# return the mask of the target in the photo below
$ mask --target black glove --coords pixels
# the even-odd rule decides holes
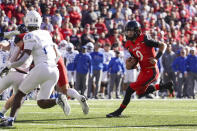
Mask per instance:
[[[2,75],[5,74],[7,75],[10,69],[7,67],[5,67],[0,73],[0,77],[4,76]]]
[[[27,29],[25,25],[23,24],[19,25],[17,28],[17,30],[21,32],[19,33],[26,33],[27,31]]]

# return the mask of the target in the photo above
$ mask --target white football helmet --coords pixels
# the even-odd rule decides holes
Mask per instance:
[[[37,11],[33,10],[28,12],[27,13],[25,17],[24,22],[26,27],[30,26],[31,27],[39,27],[40,28],[42,21],[42,19],[40,15]]]
[[[66,46],[66,51],[71,52],[74,50],[74,47],[72,43],[68,43]]]
[[[93,52],[94,50],[94,44],[92,42],[88,42],[86,45],[87,49],[87,52]]]
[[[62,40],[60,43],[58,48],[64,50],[66,50],[66,45],[69,43],[65,40]]]

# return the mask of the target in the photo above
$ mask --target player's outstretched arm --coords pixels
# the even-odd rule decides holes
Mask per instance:
[[[160,43],[159,41],[158,46],[159,49],[157,54],[156,57],[157,60],[162,56],[166,49],[167,45],[165,43],[161,42]]]
[[[12,31],[0,33],[0,36],[5,38],[9,39],[14,36],[17,35],[21,34],[20,33],[20,31],[16,30],[14,31]]]
[[[26,61],[29,57],[31,53],[31,50],[25,49],[24,50],[20,58],[16,61],[12,63],[8,63],[7,66],[10,70],[10,68],[15,68],[20,66],[24,63],[26,62]]]

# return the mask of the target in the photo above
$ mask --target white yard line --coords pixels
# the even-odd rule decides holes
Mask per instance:
[[[167,128],[167,125],[166,128],[161,127],[163,128],[149,127],[137,127],[139,126],[135,127],[136,126],[128,127],[123,127],[125,126],[121,127],[122,126],[118,127],[120,126],[115,127],[117,126],[111,126],[113,127],[109,126],[105,126],[89,125],[70,125],[54,124],[41,124],[31,123],[33,124],[29,124],[27,125],[40,126],[53,126],[64,127],[68,127],[72,128],[73,126],[73,128],[77,127],[94,128],[102,128],[100,129],[104,128],[108,128],[110,130],[111,127],[111,129],[114,128],[112,129],[116,128],[114,129],[119,128],[130,128],[139,129],[137,128],[141,129],[139,128],[144,129],[159,130],[166,130],[175,131],[179,130],[180,131],[180,130],[184,131],[188,130],[186,131],[194,131],[194,129],[185,129],[177,128],[175,129],[171,128]],[[15,123],[18,125],[25,125],[22,123]]]

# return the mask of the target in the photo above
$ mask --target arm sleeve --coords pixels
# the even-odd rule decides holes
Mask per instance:
[[[26,52],[18,61],[11,63],[10,68],[15,68],[21,66],[29,57],[29,56]]]
[[[18,47],[14,47],[14,49],[9,59],[10,63],[11,62],[15,61],[18,56],[19,51],[20,53],[20,48]]]
[[[150,36],[146,35],[144,37],[144,42],[147,46],[151,47],[155,47],[158,48],[159,46],[159,42],[155,40],[153,40]]]

